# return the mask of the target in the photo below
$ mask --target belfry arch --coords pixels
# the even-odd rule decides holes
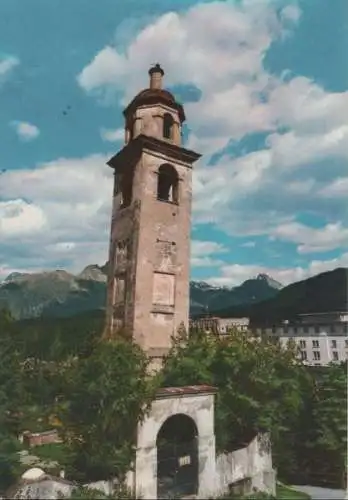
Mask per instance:
[[[157,200],[162,201],[178,204],[179,202],[179,177],[176,169],[170,163],[165,163],[160,166],[158,170],[157,193]]]
[[[174,121],[173,116],[169,113],[165,113],[163,116],[163,138],[168,139],[173,139],[173,135]]]

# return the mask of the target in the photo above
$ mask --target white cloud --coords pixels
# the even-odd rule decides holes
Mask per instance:
[[[100,50],[78,76],[78,83],[84,91],[102,95],[114,91],[124,104],[149,83],[147,72],[150,65],[158,61],[165,65],[166,85],[191,83],[200,90],[200,101],[184,105],[191,133],[186,145],[206,155],[194,168],[194,224],[212,222],[225,232],[235,235],[269,235],[297,244],[299,252],[322,251],[346,243],[344,223],[339,222],[346,212],[344,196],[347,187],[342,170],[337,175],[338,167],[316,165],[324,160],[339,162],[343,171],[347,160],[348,129],[346,124],[348,92],[329,93],[307,78],[284,75],[278,78],[267,73],[263,64],[265,54],[273,42],[289,33],[300,17],[300,11],[295,4],[288,4],[277,18],[275,2],[258,2],[246,0],[239,5],[232,1],[198,4],[183,13],[167,12],[140,31],[123,52],[109,45]],[[61,159],[39,166],[35,169],[4,173],[1,178],[0,195],[7,199],[26,199],[45,214],[47,230],[40,232],[40,260],[47,253],[50,262],[65,256],[66,266],[78,270],[92,262],[102,263],[106,261],[112,186],[112,171],[105,166],[106,155],[95,155],[85,158]],[[231,139],[238,140],[247,134],[260,131],[269,134],[264,149],[235,158],[226,154],[214,165],[208,165],[209,156],[225,147]],[[321,237],[318,230],[307,228],[295,221],[295,214],[302,209],[321,215],[334,214]],[[222,264],[215,256],[220,250],[198,243],[192,244],[192,266],[205,266]],[[107,141],[123,140],[123,130],[101,129],[102,138]],[[28,248],[38,251],[37,236],[27,240]],[[308,271],[282,270],[291,277]],[[239,266],[240,272],[250,272],[251,267]]]
[[[185,145],[188,149],[195,151],[199,151],[203,155],[209,155],[213,152],[218,151],[222,149],[227,145],[229,141],[229,136],[225,135],[214,137],[201,137],[192,132],[189,137]]]
[[[292,221],[301,210],[314,214],[325,219],[329,218],[330,223],[337,223],[347,219],[347,206],[344,195],[347,191],[347,180],[343,177],[348,159],[347,149],[345,144],[348,140],[348,128],[347,137],[335,142],[331,139],[335,133],[329,133],[323,136],[296,136],[293,131],[283,135],[275,134],[268,137],[268,149],[252,152],[237,158],[232,158],[225,155],[213,166],[201,164],[193,171],[193,200],[194,220],[195,224],[211,222],[230,234],[243,235],[269,234],[277,226]],[[332,160],[338,162],[333,169]],[[341,172],[341,178],[336,178]],[[312,163],[315,159],[318,164]]]
[[[78,83],[87,91],[100,87],[102,85],[109,85],[115,83],[118,79],[124,75],[124,59],[112,47],[107,46],[95,56],[91,64],[84,68],[78,77]]]
[[[281,12],[281,16],[284,20],[288,20],[296,23],[300,19],[301,15],[301,11],[298,6],[299,5],[294,4],[290,4],[283,8]]]
[[[181,14],[170,12],[161,16],[152,24],[140,31],[128,48],[125,54],[118,52],[116,48],[107,46],[98,53],[88,66],[83,69],[78,78],[79,83],[86,91],[110,85],[126,91],[126,97],[131,98],[139,89],[142,81],[145,86],[149,66],[155,61],[166,61],[167,80],[169,84],[178,83],[185,80],[198,86],[205,91],[209,88],[215,87],[227,89],[226,83],[232,75],[249,76],[261,69],[261,56],[272,40],[271,32],[277,32],[280,28],[274,13],[267,5],[247,5],[237,7],[233,1],[197,4],[186,12]],[[214,71],[206,61],[212,61],[219,67],[219,71]]]
[[[96,154],[83,158],[61,158],[51,162],[40,164],[34,169],[26,169],[7,171],[2,174],[2,181],[0,185],[0,197],[14,198],[21,197],[32,200],[36,203],[48,206],[61,204],[64,212],[64,206],[76,210],[90,205],[99,207],[105,200],[111,205],[112,181],[112,169],[105,164],[111,155]]]
[[[17,199],[10,201],[0,201],[0,237],[4,239],[7,238],[19,237],[39,232],[45,229],[46,223],[46,218],[44,212],[38,207],[28,203],[21,199]]]
[[[123,103],[128,100],[146,84],[148,66],[155,60],[165,61],[166,84],[187,83],[196,85],[201,90],[201,98],[198,102],[186,104],[186,112],[192,133],[189,142],[208,154],[224,146],[230,138],[239,139],[248,132],[274,130],[280,122],[284,125],[294,123],[300,126],[309,121],[312,126],[327,122],[327,118],[339,113],[341,117],[345,117],[344,106],[348,94],[328,94],[305,77],[295,78],[289,82],[284,82],[267,74],[263,67],[264,55],[274,40],[281,36],[284,22],[296,24],[300,16],[300,8],[295,4],[286,5],[277,19],[275,6],[264,1],[260,3],[245,1],[240,5],[228,1],[199,4],[181,14],[170,12],[161,16],[157,20],[140,31],[124,53],[111,46],[103,48],[78,76],[78,83],[87,91],[114,88],[124,92]],[[207,65],[206,60],[214,61]],[[219,68],[217,72],[211,65]]]
[[[251,131],[272,128],[267,107],[256,93],[269,84],[269,77],[263,69],[262,63],[265,51],[269,48],[273,40],[281,35],[282,25],[274,10],[266,2],[260,3],[246,1],[238,7],[233,1],[197,4],[182,14],[170,12],[160,16],[157,20],[140,31],[124,53],[119,52],[116,47],[107,46],[99,52],[78,76],[78,84],[87,91],[109,92],[111,88],[124,92],[122,103],[126,103],[141,87],[147,85],[147,70],[154,61],[165,61],[166,83],[170,85],[178,83],[189,83],[197,86],[202,92],[200,103],[190,103],[185,107],[189,122],[195,136],[190,141],[202,143],[203,150],[210,152],[209,144],[222,147],[231,137],[238,138]]]
[[[15,121],[14,120],[11,124],[12,126],[15,130],[18,136],[24,141],[30,141],[38,137],[40,133],[40,131],[38,127],[34,125],[27,122]]]
[[[267,274],[285,286],[291,283],[302,280],[326,271],[330,271],[340,267],[348,267],[348,253],[344,253],[335,259],[327,260],[312,260],[307,266],[289,267],[270,267],[255,265],[226,265],[220,268],[221,276],[214,277],[204,280],[213,285],[220,286],[237,286],[247,279],[260,273]]]
[[[7,244],[14,251],[10,261],[3,262],[2,267],[7,269],[12,268],[19,270],[31,268],[36,269],[55,268],[59,262],[63,262],[62,266],[73,272],[79,272],[85,266],[91,263],[103,264],[107,258],[107,252],[111,207],[111,197],[113,184],[112,169],[106,166],[106,162],[110,155],[93,155],[85,158],[61,159],[40,165],[33,170],[8,171],[1,175],[0,198],[14,200],[0,203],[0,234],[3,245]],[[191,248],[191,266],[196,267],[220,266],[221,276],[213,279],[214,283],[230,285],[237,284],[251,276],[264,271],[283,283],[287,283],[345,263],[344,259],[328,261],[313,261],[309,268],[270,269],[259,266],[225,265],[219,256],[229,251],[224,246],[214,241],[193,240]],[[272,217],[275,222],[270,233],[275,238],[296,243],[299,247],[299,252],[322,251],[348,243],[348,230],[339,224],[327,225],[324,229],[313,230],[298,223],[284,219],[277,226],[278,218]],[[234,224],[233,229],[237,231],[263,234],[270,226],[270,221],[262,222],[263,214],[259,214],[259,219],[253,218],[249,220],[245,217]],[[25,251],[25,258],[16,260],[15,249],[19,238]],[[255,242],[249,241],[248,246]]]
[[[311,162],[318,161],[327,158],[332,158],[336,157],[346,161],[348,160],[348,148],[346,147],[348,139],[348,126],[342,126],[329,132],[321,134],[310,134],[302,136],[293,131],[283,134],[274,133],[268,136],[267,145],[270,149],[272,156],[272,162],[274,166],[280,169],[300,167]],[[296,150],[296,155],[292,153]]]
[[[241,247],[246,248],[254,248],[256,245],[255,241],[250,241],[246,242],[240,245]]]
[[[113,129],[106,129],[102,128],[100,132],[101,132],[101,136],[103,140],[111,142],[122,141],[123,141],[125,136],[125,132],[123,128]]]
[[[103,264],[107,259],[107,251],[111,210],[113,182],[112,169],[105,164],[111,155],[92,155],[85,158],[61,159],[39,165],[34,169],[26,169],[7,171],[1,175],[0,192],[0,199],[15,200],[0,203],[0,230],[3,258],[0,251],[0,262],[10,257],[11,261],[6,260],[2,265],[9,267],[28,268],[30,263],[35,268],[55,268],[57,264],[73,272],[80,272],[84,266],[93,263]],[[25,256],[19,253],[18,241],[19,237],[21,241],[21,248],[25,248]],[[6,248],[10,251],[5,254]]]
[[[64,254],[69,253],[76,248],[76,244],[73,242],[60,242],[50,245],[45,246],[45,250],[51,254],[54,253],[59,255],[60,254]]]
[[[259,87],[259,83],[234,83],[231,81],[231,88],[217,92],[208,92],[204,94],[198,103],[188,103],[185,108],[189,121],[189,126],[193,129],[196,139],[196,143],[197,149],[201,150],[201,142],[203,147],[209,140],[213,149],[204,148],[208,154],[214,151],[217,145],[221,147],[225,146],[230,139],[238,140],[248,133],[266,131],[274,129],[274,125],[270,111],[269,106],[259,101],[257,97],[253,96],[253,90]]]
[[[328,224],[324,227],[317,229],[312,228],[297,222],[287,223],[274,229],[272,233],[273,236],[286,241],[298,244],[298,253],[303,254],[313,252],[323,252],[342,247],[348,247],[348,228],[344,228],[341,223]]]
[[[218,266],[224,262],[219,259],[215,258],[215,255],[227,252],[227,248],[222,245],[218,243],[213,241],[209,241],[193,240],[191,243],[191,265],[194,267],[203,267]]]
[[[326,186],[321,190],[319,194],[324,197],[330,198],[331,197],[348,197],[348,177],[344,177],[346,178],[339,178],[335,179],[332,183]]]
[[[338,222],[345,211],[342,201],[335,200],[331,210],[329,196],[322,204],[326,186],[332,183],[337,172],[332,170],[325,172],[326,180],[322,180],[322,169],[306,174],[311,163],[333,159],[345,163],[348,158],[347,140],[348,92],[329,93],[307,77],[283,75],[278,78],[267,73],[263,65],[264,56],[274,41],[293,30],[302,13],[296,3],[288,3],[276,17],[276,2],[245,1],[238,5],[232,1],[198,4],[183,13],[168,12],[138,32],[123,53],[115,47],[108,46],[101,50],[79,75],[78,82],[86,92],[116,89],[122,96],[121,103],[125,103],[147,84],[147,69],[156,60],[165,63],[166,85],[181,84],[194,84],[200,91],[199,102],[188,102],[185,107],[190,132],[186,146],[205,154],[194,170],[194,222],[199,223],[211,222],[233,234],[267,234],[275,227],[293,220],[294,207],[322,214],[327,210],[336,211]],[[235,159],[226,155],[213,166],[207,166],[209,157],[226,146],[231,139],[237,140],[252,132],[269,132],[264,150],[250,153]]]
[[[0,80],[4,78],[5,76],[9,75],[16,66],[19,65],[19,61],[18,57],[10,56],[0,59]]]
[[[271,90],[269,94],[269,103],[274,119],[282,125],[294,128],[298,134],[317,133],[326,133],[342,126],[346,125],[346,118],[348,111],[348,92],[329,93],[308,78],[300,76],[284,82],[279,81]]]
[[[307,195],[312,191],[315,186],[316,182],[314,179],[310,178],[311,179],[301,180],[295,180],[291,182],[287,185],[287,192],[292,194],[295,195]]]

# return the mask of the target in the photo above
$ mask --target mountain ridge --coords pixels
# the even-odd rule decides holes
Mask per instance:
[[[38,317],[67,317],[93,310],[105,309],[106,299],[107,264],[101,266],[92,264],[85,267],[81,272],[76,275],[61,269],[46,271],[39,273],[12,273],[0,283],[0,307],[8,307],[16,319],[26,319]],[[267,275],[258,275],[257,277],[247,280],[237,287],[220,287],[204,282],[190,281],[190,312],[192,316],[208,310],[214,310],[219,307],[226,307],[252,303],[273,297],[283,286]]]
[[[309,313],[347,310],[348,268],[338,268],[332,271],[326,271],[310,278],[293,283],[284,287],[276,282],[276,289],[269,286],[273,279],[263,275],[252,278],[235,287],[218,287],[203,281],[198,282],[190,281],[190,314],[193,319],[207,314],[223,317],[249,317],[252,325],[266,324],[286,319],[291,319],[302,313]],[[12,273],[0,284],[0,307],[8,307],[17,320],[44,320],[74,317],[86,315],[103,317],[106,297],[106,266],[91,265],[86,267],[81,273],[74,275],[63,270],[51,271],[30,274]]]
[[[295,319],[299,314],[342,311],[348,311],[348,268],[337,268],[331,271],[327,271],[306,279],[295,282],[281,289],[275,296],[263,301],[253,304],[224,308],[215,311],[216,315],[222,317],[232,317],[245,316],[249,317],[251,325],[265,325],[287,319]]]

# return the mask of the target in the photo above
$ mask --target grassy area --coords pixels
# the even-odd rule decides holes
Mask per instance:
[[[292,489],[284,485],[280,484],[278,484],[276,490],[276,495],[277,499],[302,500],[300,499],[307,500],[305,499],[310,499],[310,496],[302,492],[299,492]]]
[[[245,500],[271,500],[276,498],[278,500],[309,500],[310,496],[304,493],[296,491],[289,487],[282,484],[277,484],[276,491],[276,497],[270,496],[264,493],[257,493],[242,497],[238,497],[230,494],[227,494],[218,498],[221,500],[238,500],[236,499]]]

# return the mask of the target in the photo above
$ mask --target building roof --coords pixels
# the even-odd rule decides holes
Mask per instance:
[[[185,163],[187,167],[191,165],[202,156],[195,152],[168,142],[163,141],[159,139],[142,134],[140,134],[125,146],[107,162],[107,165],[117,170],[121,171],[139,158],[143,150],[145,149],[162,153],[181,163]]]
[[[178,112],[181,122],[185,122],[185,115],[183,107],[180,103],[177,102],[173,94],[167,90],[163,89],[152,89],[148,88],[139,92],[133,99],[123,112],[124,116],[127,117],[130,113],[134,112],[136,108],[142,105],[153,105],[161,103],[175,109]]]
[[[189,395],[199,395],[214,394],[217,392],[217,388],[212,386],[206,385],[193,385],[195,386],[172,387],[162,388],[157,391],[156,395],[156,399],[160,399],[170,397],[175,397]]]
[[[297,316],[302,317],[316,316],[323,315],[333,315],[344,314],[348,314],[348,310],[344,311],[333,311],[319,312],[305,313],[301,313]]]

